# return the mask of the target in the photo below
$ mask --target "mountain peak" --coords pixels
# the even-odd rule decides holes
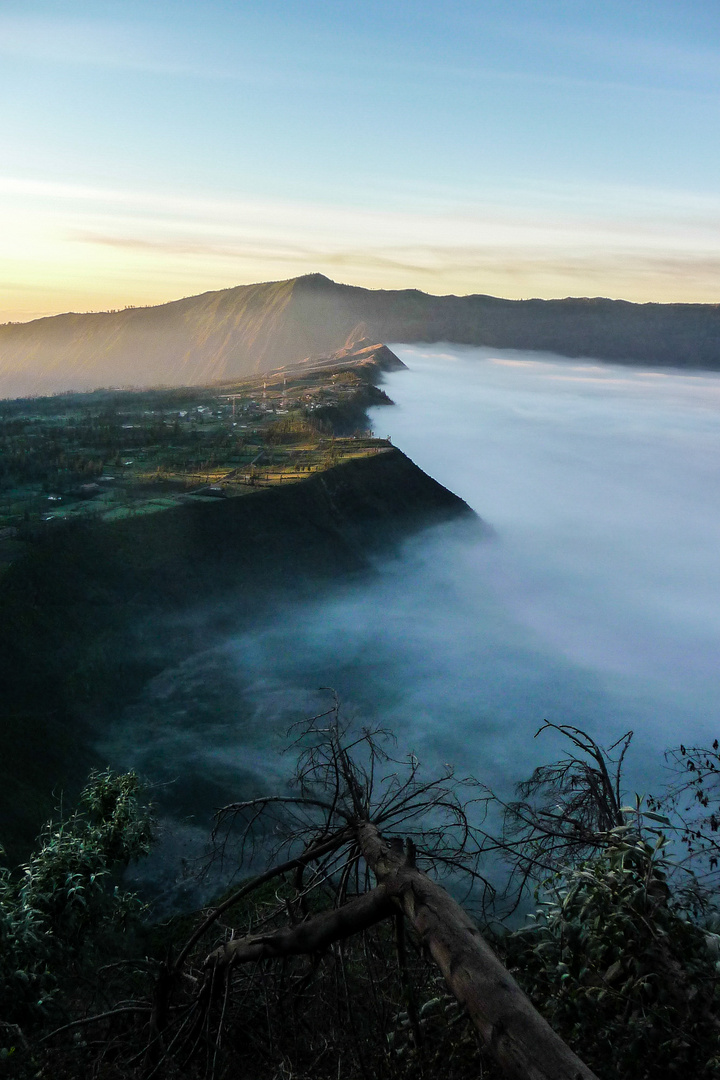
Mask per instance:
[[[294,279],[295,284],[300,284],[315,287],[323,287],[336,284],[333,280],[318,272],[300,276]]]
[[[108,314],[65,315],[18,325],[0,326],[0,397],[120,385],[187,385],[239,378],[296,363],[309,356],[327,357],[341,349],[369,348],[377,342],[451,342],[526,350],[530,349],[623,362],[630,360],[651,365],[720,368],[720,305],[640,305],[608,300],[502,300],[487,296],[437,297],[414,290],[383,291],[338,284],[319,272],[294,278],[211,292],[162,305]]]

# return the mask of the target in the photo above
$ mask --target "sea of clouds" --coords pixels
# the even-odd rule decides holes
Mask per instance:
[[[563,749],[559,737],[532,738],[544,720],[577,725],[607,745],[631,728],[636,733],[627,768],[627,794],[659,790],[665,781],[663,750],[680,742],[706,744],[720,734],[720,374],[649,370],[531,353],[439,346],[393,346],[410,370],[389,374],[383,386],[397,405],[374,410],[372,419],[378,435],[387,435],[423,469],[465,499],[495,530],[490,539],[463,523],[440,526],[409,540],[400,553],[384,560],[374,577],[295,604],[157,676],[105,745],[112,759],[170,784],[166,801],[175,822],[172,862],[184,845],[193,852],[213,806],[282,784],[293,760],[281,754],[288,726],[328,704],[327,686],[336,689],[346,717],[392,728],[401,751],[414,752],[430,768],[450,761],[506,794],[540,762],[555,759]]]

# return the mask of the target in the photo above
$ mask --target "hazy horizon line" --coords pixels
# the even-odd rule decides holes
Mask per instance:
[[[461,298],[485,297],[510,303],[524,303],[533,301],[556,302],[575,300],[602,300],[639,306],[684,306],[719,307],[720,302],[679,300],[675,301],[653,300],[640,301],[604,294],[531,295],[520,297],[512,297],[482,291],[462,293],[454,292],[434,292],[428,289],[420,289],[413,285],[391,288],[378,287],[337,280],[320,271],[309,271],[305,273],[283,278],[271,278],[237,283],[218,288],[204,289],[152,303],[129,303],[118,307],[100,308],[50,310],[31,314],[28,318],[12,319],[0,323],[0,327],[17,326],[70,315],[87,315],[118,314],[131,310],[146,310],[170,305],[202,296],[256,286],[280,284],[312,277],[322,277],[332,284],[347,288],[357,288],[374,293],[381,292],[392,293],[419,292],[427,296],[441,299],[450,296]]]

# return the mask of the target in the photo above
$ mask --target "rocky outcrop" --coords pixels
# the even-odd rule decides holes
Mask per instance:
[[[368,339],[362,339],[324,356],[310,356],[297,363],[282,367],[273,372],[273,375],[291,375],[295,377],[325,372],[341,372],[345,370],[351,370],[367,383],[373,383],[379,380],[383,372],[398,370],[406,370],[406,366],[395,353],[382,343],[373,343]]]

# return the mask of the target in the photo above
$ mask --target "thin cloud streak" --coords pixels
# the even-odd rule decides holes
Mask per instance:
[[[48,205],[54,200],[81,204],[98,203],[111,207],[132,206],[165,218],[169,212],[223,217],[229,214],[271,214],[277,217],[311,215],[375,218],[386,222],[402,218],[415,224],[422,219],[460,220],[464,226],[469,222],[498,221],[526,230],[533,223],[555,230],[564,224],[568,228],[585,224],[604,231],[627,231],[630,221],[634,228],[654,235],[672,227],[720,231],[720,197],[714,193],[645,187],[640,185],[600,184],[593,186],[567,183],[524,185],[521,181],[479,196],[470,189],[438,188],[432,201],[422,196],[422,187],[413,192],[411,184],[403,198],[409,210],[384,209],[347,204],[281,199],[240,198],[228,195],[182,195],[163,190],[154,191],[50,181],[30,177],[0,176],[0,194],[38,200]]]
[[[478,247],[456,248],[429,245],[388,250],[327,250],[318,245],[276,245],[270,238],[262,244],[193,241],[185,239],[155,239],[79,234],[75,238],[81,242],[172,258],[180,256],[202,259],[209,258],[265,265],[272,262],[289,267],[288,273],[307,266],[369,272],[374,275],[397,271],[408,275],[410,279],[422,278],[431,292],[449,279],[480,280],[489,276],[511,288],[513,281],[536,282],[540,292],[547,281],[595,285],[603,295],[612,293],[614,282],[626,288],[642,283],[645,298],[663,298],[670,283],[679,301],[700,294],[704,298],[696,302],[720,302],[720,254],[708,255],[702,252],[688,252],[675,255],[628,250],[612,252],[591,252],[581,257],[551,249],[523,253],[508,247]]]
[[[627,188],[576,192],[559,184],[536,193],[536,204],[525,203],[522,186],[514,205],[511,192],[495,193],[485,199],[460,203],[447,197],[428,207],[421,198],[409,198],[402,209],[271,199],[240,198],[224,193],[186,194],[0,176],[3,209],[0,222],[0,250],[5,276],[36,292],[31,309],[7,296],[0,317],[24,320],[41,314],[163,302],[190,294],[260,280],[276,280],[318,270],[352,284],[389,288],[418,287],[433,293],[487,293],[514,298],[534,296],[605,295],[639,301],[717,302],[720,276],[720,199],[695,195],[685,204],[679,193]],[[42,296],[42,275],[48,280]],[[602,208],[615,205],[613,215]]]
[[[127,22],[41,16],[16,16],[0,14],[0,55],[72,66],[135,72],[213,81],[230,81],[258,86],[297,85],[300,80],[291,77],[279,66],[269,71],[266,65],[252,65],[247,62],[230,66],[209,58],[204,64],[177,54],[167,30],[158,41],[158,27],[152,35],[147,25],[143,33]]]

